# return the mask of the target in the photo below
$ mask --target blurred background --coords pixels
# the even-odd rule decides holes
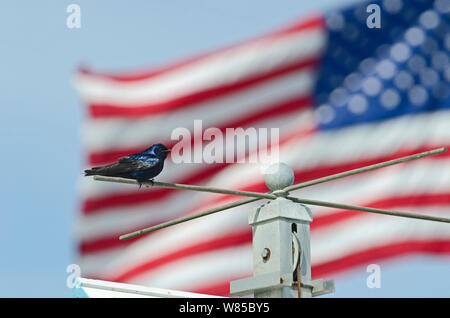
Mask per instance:
[[[332,13],[361,1],[318,0],[314,1],[190,1],[48,1],[6,1],[0,3],[0,75],[1,131],[0,138],[2,153],[3,181],[0,186],[2,202],[2,220],[0,224],[0,297],[70,297],[72,290],[65,285],[68,275],[66,269],[69,264],[80,264],[82,277],[85,264],[92,264],[92,259],[80,259],[79,245],[80,235],[93,235],[94,227],[80,230],[86,220],[81,217],[86,189],[95,189],[81,185],[82,170],[90,164],[84,143],[86,136],[85,124],[90,114],[81,96],[85,91],[74,86],[74,75],[87,68],[95,72],[132,74],[156,66],[167,65],[251,39],[312,16],[330,14],[327,27],[332,29],[343,22]],[[323,271],[323,276],[335,279],[336,293],[329,297],[450,297],[449,237],[443,234],[438,248],[427,248],[416,250],[353,265],[344,270]],[[438,97],[447,94],[449,81],[448,58],[450,42],[448,35],[435,35],[435,42],[446,58],[442,56],[438,81],[444,83]],[[367,265],[372,263],[381,264],[381,288],[367,288]],[[70,13],[66,11],[69,5],[76,3],[81,9],[81,28],[68,28],[66,21]],[[438,132],[418,134],[428,136],[432,146],[449,146],[447,136],[442,129]],[[437,1],[428,8],[439,10],[444,30],[448,30],[448,1]],[[392,1],[386,6],[394,11],[407,12],[409,4],[404,1]],[[335,128],[327,119],[330,108],[322,107],[318,114],[326,114],[319,128],[328,131]],[[438,212],[448,213],[450,192],[443,191]],[[412,182],[419,183],[425,172],[411,180],[405,171],[405,179],[395,181],[396,188]],[[450,181],[443,165],[439,190],[448,189]],[[423,148],[407,147],[413,142],[404,142],[405,155]],[[415,210],[413,203],[398,207],[407,211]],[[106,268],[91,276],[108,277]],[[325,66],[331,67],[333,58],[326,54]],[[316,91],[317,97],[327,89],[324,83]],[[113,271],[112,263],[119,261],[109,257],[108,270]],[[421,90],[415,90],[412,95],[420,99]],[[448,99],[444,98],[442,108],[448,107]],[[327,104],[318,97],[317,106]],[[142,278],[143,283],[152,282],[151,278]],[[365,180],[355,179],[356,187]],[[374,114],[378,121],[385,115]],[[404,24],[397,27],[406,29],[410,26]],[[335,125],[351,125],[344,121]],[[155,279],[155,285],[165,284]],[[319,72],[329,72],[325,67]],[[420,4],[413,9],[420,10]]]

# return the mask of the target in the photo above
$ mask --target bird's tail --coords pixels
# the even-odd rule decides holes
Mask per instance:
[[[85,176],[90,176],[98,174],[98,167],[95,167],[91,169],[84,170]]]

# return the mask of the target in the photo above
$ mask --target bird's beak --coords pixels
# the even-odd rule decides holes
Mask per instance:
[[[165,152],[171,152],[171,149],[167,149],[165,150],[163,151]]]

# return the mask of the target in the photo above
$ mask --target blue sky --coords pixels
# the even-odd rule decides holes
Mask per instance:
[[[96,70],[110,71],[136,69],[171,61],[242,40],[265,32],[314,10],[323,11],[339,4],[337,0],[293,1],[241,1],[237,0],[217,1],[196,0],[148,1],[117,1],[95,0],[64,1],[58,0],[23,1],[3,0],[0,5],[0,98],[1,112],[0,139],[3,174],[0,189],[2,204],[0,228],[0,297],[69,297],[72,291],[66,287],[66,266],[76,261],[73,228],[74,217],[77,212],[79,202],[77,184],[84,158],[80,141],[80,127],[84,114],[82,105],[70,83],[71,76],[79,65],[87,65]],[[365,267],[359,268],[350,274],[336,277],[337,292],[333,296],[348,297],[393,297],[450,296],[450,289],[442,280],[449,280],[448,258],[415,255],[381,263],[381,289],[369,289],[366,285],[367,272]],[[66,8],[71,2],[81,6],[81,29],[69,29],[66,25]]]

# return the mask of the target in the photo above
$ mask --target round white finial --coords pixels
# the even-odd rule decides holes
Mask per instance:
[[[273,163],[266,169],[264,177],[265,182],[268,188],[273,191],[280,190],[293,184],[294,180],[294,173],[291,167],[284,163]]]

